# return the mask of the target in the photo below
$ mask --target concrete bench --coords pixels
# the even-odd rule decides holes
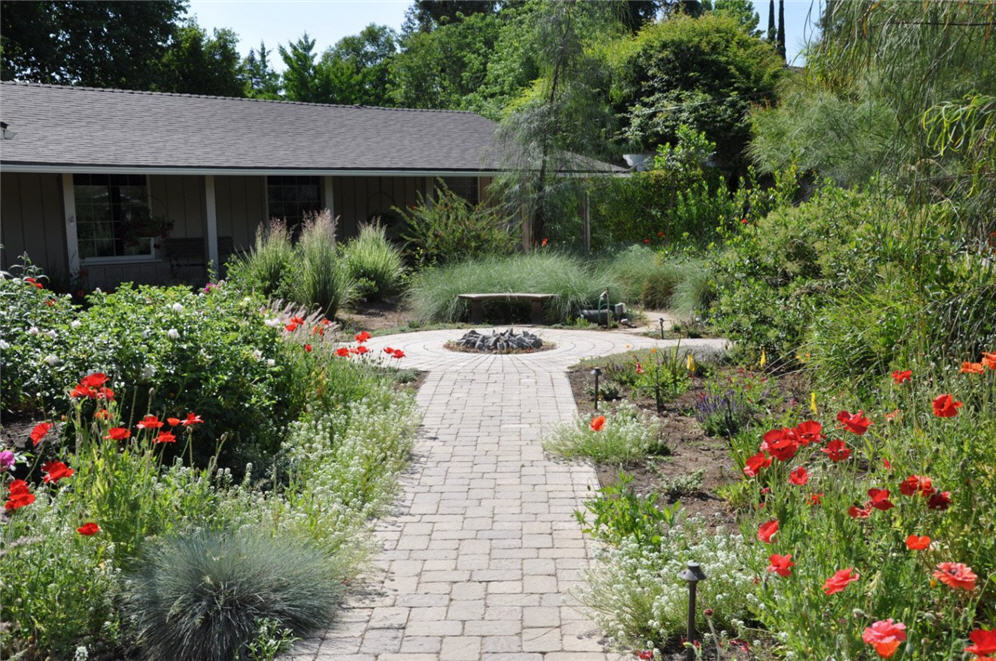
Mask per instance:
[[[532,293],[466,293],[458,295],[458,299],[469,300],[471,308],[471,323],[479,324],[484,322],[483,302],[493,300],[516,301],[529,301],[531,305],[531,324],[543,324],[543,314],[542,307],[544,302],[558,296],[554,294]]]

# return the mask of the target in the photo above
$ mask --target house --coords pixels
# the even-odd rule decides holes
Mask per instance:
[[[360,223],[379,217],[389,223],[398,219],[392,208],[416,205],[419,195],[431,196],[437,178],[473,203],[482,197],[493,177],[504,169],[495,144],[496,123],[472,112],[344,106],[5,82],[0,84],[0,119],[3,123],[0,156],[0,268],[6,270],[23,252],[59,281],[79,280],[81,287],[111,287],[124,280],[144,283],[201,282],[208,264],[221,265],[233,252],[251,247],[257,226],[271,218],[284,218],[293,226],[308,212],[327,208],[338,221],[339,238],[352,236]],[[618,169],[596,162],[593,170]]]

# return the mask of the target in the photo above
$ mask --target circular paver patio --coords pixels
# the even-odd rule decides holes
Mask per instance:
[[[583,537],[573,513],[598,485],[591,465],[556,462],[545,456],[539,443],[547,429],[578,414],[565,370],[582,359],[650,347],[672,347],[677,343],[622,333],[528,327],[557,348],[537,353],[493,356],[449,351],[442,344],[461,336],[465,330],[447,329],[372,338],[366,345],[377,353],[387,346],[406,352],[400,365],[429,371],[417,397],[424,418],[412,466],[403,481],[404,491],[393,516],[379,523],[376,535],[381,546],[367,592],[352,597],[335,625],[318,637],[299,643],[287,658],[304,661],[430,661],[604,661],[626,657],[606,652],[600,643],[601,631],[579,611],[570,594],[593,553],[592,543]],[[725,340],[681,340],[681,349],[700,355],[724,351]]]

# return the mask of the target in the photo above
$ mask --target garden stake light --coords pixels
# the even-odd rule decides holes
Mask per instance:
[[[663,341],[664,337],[664,325],[665,319],[662,317],[659,318],[660,337]]]
[[[595,367],[591,372],[594,377],[594,409],[598,411],[599,389],[599,378],[602,372],[602,371],[599,367]]]
[[[696,596],[696,590],[698,582],[707,578],[705,574],[698,563],[689,561],[686,568],[678,577],[688,582],[689,595],[688,604],[688,614],[686,638],[688,645],[686,652],[686,661],[693,661],[696,657],[694,644],[697,638],[695,622]]]

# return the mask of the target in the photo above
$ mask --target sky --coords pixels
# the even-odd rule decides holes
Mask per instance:
[[[370,22],[385,25],[400,31],[409,0],[190,0],[189,14],[196,17],[198,24],[205,28],[232,28],[239,37],[239,49],[244,57],[251,48],[257,48],[261,40],[265,41],[268,49],[275,51],[277,45],[296,41],[306,31],[316,42],[316,52],[322,52],[342,38],[359,32]],[[787,58],[790,64],[800,65],[804,63],[800,52],[807,39],[813,39],[814,29],[807,21],[811,6],[820,0],[786,0],[785,9]],[[768,0],[754,0],[755,7],[760,17],[759,26],[763,32],[767,27]],[[283,70],[283,62],[275,54],[271,62],[278,71]],[[812,16],[819,15],[818,6],[813,6]]]

